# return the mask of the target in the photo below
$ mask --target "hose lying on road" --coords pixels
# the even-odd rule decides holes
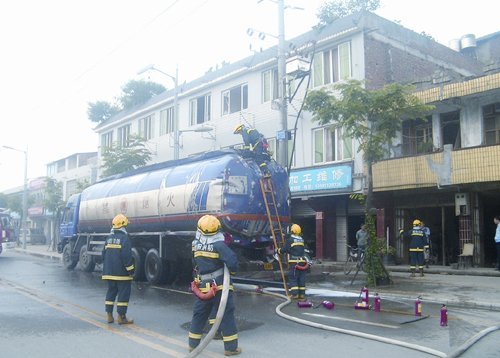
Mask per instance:
[[[291,316],[282,312],[281,309],[291,302],[290,298],[283,295],[272,292],[266,291],[266,293],[272,295],[286,299],[287,300],[276,307],[276,313],[280,316],[286,319],[302,324],[313,327],[336,332],[350,335],[372,340],[403,347],[415,350],[439,357],[447,358],[447,354],[443,352],[426,347],[410,343],[397,340],[375,335],[365,333],[357,331],[349,330],[327,325],[317,323]]]
[[[455,358],[460,356],[475,343],[490,333],[491,333],[497,330],[500,330],[500,326],[493,326],[488,328],[481,331],[472,337],[448,355],[447,358]]]
[[[195,357],[202,352],[204,348],[208,345],[215,335],[218,329],[224,314],[227,302],[227,298],[229,293],[230,275],[229,271],[226,265],[224,265],[224,270],[223,287],[221,295],[221,299],[219,305],[214,324],[205,337],[200,343],[190,354],[185,357],[190,358]]]

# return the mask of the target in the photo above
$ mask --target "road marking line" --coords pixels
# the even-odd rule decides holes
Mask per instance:
[[[330,316],[323,315],[321,314],[308,313],[304,313],[302,314],[312,316],[331,319],[336,320],[351,322],[356,323],[360,323],[362,324],[375,326],[394,329],[398,329],[401,327],[397,326],[384,324],[364,321],[345,318]]]
[[[134,325],[121,327],[124,329],[119,329],[108,324],[87,317],[77,312],[70,311],[71,306],[75,309],[88,313],[104,320],[104,315],[74,303],[62,300],[16,283],[11,281],[0,279],[0,284],[6,285],[17,292],[40,303],[44,304],[59,311],[85,322],[126,338],[153,349],[177,358],[185,357],[187,353],[182,353],[147,340],[124,330],[133,331],[147,335],[165,342],[173,344],[187,350],[188,347],[186,343],[150,330]],[[204,351],[203,354],[210,357],[218,358],[223,356],[214,352]]]

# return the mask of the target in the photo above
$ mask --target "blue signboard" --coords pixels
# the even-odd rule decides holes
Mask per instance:
[[[328,190],[341,191],[351,190],[352,186],[352,165],[347,165],[333,165],[325,167],[296,170],[292,170],[290,174],[289,181],[290,190],[292,193],[297,192],[320,191]]]

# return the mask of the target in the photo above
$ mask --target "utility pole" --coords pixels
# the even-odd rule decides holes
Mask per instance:
[[[277,158],[279,163],[286,168],[288,168],[288,127],[286,91],[286,69],[285,36],[284,13],[285,7],[284,0],[277,0],[278,6],[278,23],[279,27],[278,40],[278,94],[280,118],[280,129],[281,135],[278,139],[277,144]]]

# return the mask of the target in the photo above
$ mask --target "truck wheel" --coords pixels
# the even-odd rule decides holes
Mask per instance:
[[[72,244],[68,243],[63,247],[62,258],[63,265],[66,269],[70,270],[74,269],[78,262],[78,259],[73,258],[73,256],[71,250],[71,245]]]
[[[83,245],[80,250],[79,260],[80,266],[81,269],[85,272],[91,272],[94,270],[95,266],[95,262],[92,256],[87,253],[87,246]]]
[[[144,281],[145,279],[144,269],[145,255],[145,251],[141,248],[132,248],[132,255],[134,263],[135,271],[133,276],[135,281]]]
[[[150,249],[147,253],[145,259],[145,274],[147,281],[151,284],[157,284],[162,283],[164,276],[163,274],[164,270],[164,264],[162,259],[161,259],[157,249]]]

